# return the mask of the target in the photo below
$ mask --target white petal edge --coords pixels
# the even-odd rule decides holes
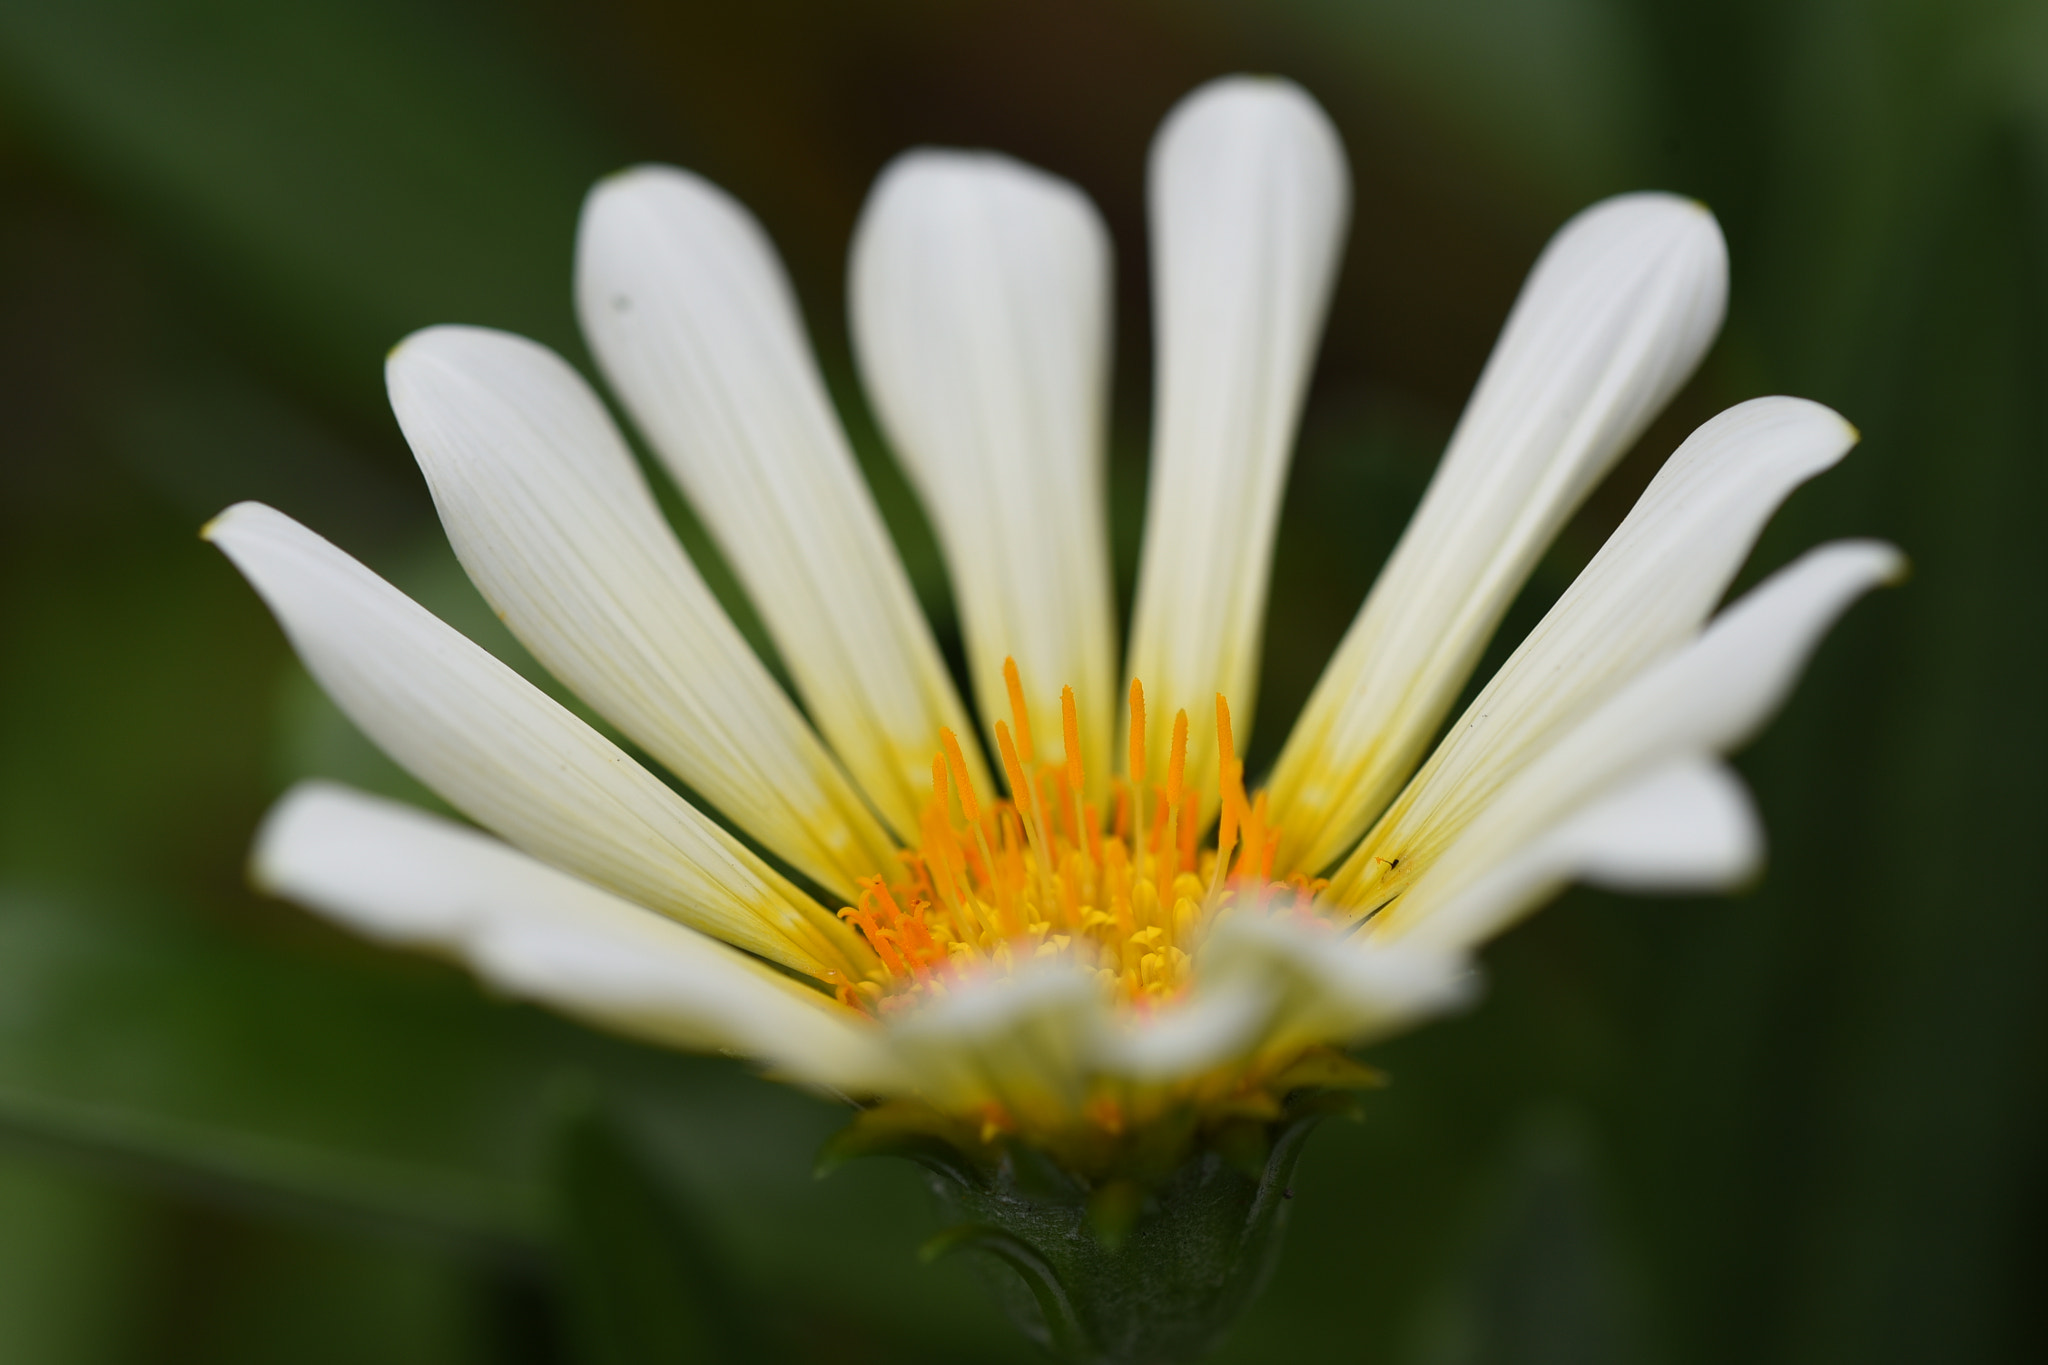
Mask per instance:
[[[1900,579],[1906,560],[1893,546],[1868,541],[1842,541],[1819,547],[1775,574],[1718,616],[1697,641],[1640,675],[1568,731],[1506,783],[1450,847],[1405,887],[1382,883],[1381,896],[1400,895],[1374,922],[1375,933],[1405,934],[1424,925],[1435,912],[1573,813],[1675,761],[1730,751],[1752,737],[1783,702],[1827,629],[1854,600],[1881,583]],[[1351,908],[1374,913],[1380,904]]]
[[[902,1081],[876,1028],[829,998],[717,941],[518,852],[489,836],[408,806],[327,783],[309,782],[293,788],[271,810],[258,833],[251,866],[260,889],[309,907],[346,927],[387,944],[447,950],[500,989],[595,1023],[669,1046],[735,1052],[763,1062],[793,1079],[853,1094],[900,1088]]]
[[[1209,83],[1186,97],[1168,116],[1153,143],[1149,165],[1156,345],[1155,425],[1144,537],[1125,676],[1143,681],[1150,713],[1148,771],[1164,772],[1172,716],[1184,708],[1191,719],[1186,782],[1213,798],[1216,754],[1214,696],[1227,695],[1240,744],[1251,731],[1269,573],[1285,476],[1350,216],[1349,174],[1340,138],[1316,102],[1291,81],[1233,76]]]
[[[757,607],[814,723],[898,837],[915,836],[943,726],[966,734],[965,714],[817,370],[792,291],[766,233],[743,207],[708,181],[673,167],[642,166],[601,181],[585,201],[578,235],[576,295],[583,330],[604,373],[661,460],[680,483]],[[966,746],[978,780],[987,785],[976,746]]]
[[[1332,879],[1330,899],[1354,905],[1366,901],[1389,848],[1417,875],[1517,768],[1553,740],[1561,727],[1603,700],[1645,667],[1691,640],[1744,561],[1768,519],[1795,487],[1838,462],[1858,438],[1855,429],[1829,408],[1801,399],[1771,396],[1736,405],[1702,425],[1672,455],[1614,534],[1453,727],[1414,778]]]
[[[595,731],[500,662],[344,553],[285,515],[260,504],[241,502],[211,521],[203,534],[232,560],[275,614],[303,663],[343,712],[393,759],[443,799],[514,846],[691,926],[821,979],[868,960],[851,931]]]
[[[1057,743],[1063,686],[1073,685],[1089,794],[1098,801],[1106,790],[1117,695],[1105,485],[1112,254],[1107,231],[1087,196],[1065,181],[996,153],[919,150],[897,157],[878,178],[857,225],[850,254],[850,317],[857,361],[877,417],[931,515],[961,612],[969,669],[984,726],[1009,714],[1003,660],[1016,657],[1033,726]]]
[[[522,337],[482,328],[442,326],[415,333],[391,353],[385,368],[393,409],[425,475],[452,545],[480,592],[533,654],[589,704],[777,855],[851,903],[860,877],[894,870],[895,846],[808,725],[717,603],[684,552],[603,405],[578,374],[554,352]]]
[[[1412,771],[1509,605],[1560,526],[1694,370],[1721,325],[1727,288],[1726,248],[1713,215],[1698,203],[1663,194],[1630,194],[1597,203],[1561,227],[1531,271],[1424,499],[1306,705],[1273,772],[1270,788],[1274,817],[1286,834],[1280,861],[1287,867],[1327,868],[1358,839]]]
[[[1762,862],[1764,839],[1760,822],[1741,780],[1720,761],[1686,755],[1585,806],[1498,862],[1428,914],[1391,923],[1386,934],[1395,943],[1454,950],[1469,947],[1494,936],[1575,880],[1630,893],[1701,893],[1734,889],[1753,877]]]

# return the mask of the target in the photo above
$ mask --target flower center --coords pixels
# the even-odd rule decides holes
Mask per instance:
[[[1004,664],[1012,717],[993,727],[1010,796],[985,803],[972,785],[955,734],[942,730],[943,752],[933,760],[931,796],[921,814],[920,846],[900,852],[902,873],[892,882],[878,875],[864,880],[859,903],[838,912],[861,931],[883,964],[880,975],[838,990],[843,1002],[873,1013],[889,1014],[989,972],[1009,973],[1030,960],[1062,959],[1093,970],[1104,990],[1125,1006],[1146,1010],[1186,987],[1192,957],[1215,920],[1248,898],[1268,903],[1276,892],[1292,896],[1304,912],[1325,883],[1297,875],[1277,884],[1270,875],[1280,832],[1268,820],[1265,793],[1246,799],[1225,698],[1216,696],[1220,811],[1213,844],[1202,839],[1202,794],[1183,784],[1189,722],[1184,709],[1174,716],[1168,769],[1148,775],[1145,762],[1147,721],[1142,684],[1131,683],[1128,771],[1111,783],[1108,811],[1087,801],[1073,689],[1062,689],[1062,759],[1039,759],[1016,663]]]

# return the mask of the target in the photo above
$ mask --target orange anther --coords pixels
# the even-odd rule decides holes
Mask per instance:
[[[1033,762],[1034,752],[1027,710],[1019,671],[1014,657],[1005,657],[1004,674],[1017,745],[1022,761],[1027,764]]]
[[[1196,870],[1195,852],[1198,814],[1196,793],[1191,790],[1184,794],[1179,804],[1177,830],[1179,853],[1179,870],[1191,872]]]
[[[1057,808],[1065,821],[1068,836],[1075,847],[1085,850],[1088,842],[1083,831],[1081,808],[1078,798],[1078,790],[1061,774],[1048,774],[1056,794]]]
[[[1001,760],[1014,802],[1021,807],[1030,800],[1030,789],[1024,774],[1017,747],[1013,741],[1009,727],[999,719],[994,726]]]
[[[1077,711],[1073,689],[1070,685],[1062,689],[1062,723],[1068,785],[1076,794],[1083,788],[1083,768],[1078,727]]]
[[[1090,1100],[1083,1110],[1089,1120],[1112,1136],[1121,1135],[1127,1124],[1121,1105],[1113,1098],[1105,1096]]]
[[[1160,850],[1162,837],[1167,836],[1174,816],[1174,806],[1163,798],[1156,808],[1153,816],[1152,825],[1148,835],[1146,847],[1156,855]],[[1167,845],[1172,846],[1172,841],[1169,837]]]
[[[1180,803],[1184,776],[1187,744],[1188,721],[1186,711],[1182,709],[1176,712],[1172,733],[1167,780],[1165,794],[1168,806],[1176,806]]]
[[[1006,726],[999,720],[995,727],[1000,753],[1011,788],[1016,815],[1020,824],[1018,844],[1029,843],[1042,871],[1049,880],[1051,875],[1050,850],[1046,836],[1046,824],[1038,795],[1025,776],[1016,747]],[[1015,875],[1020,885],[1024,878],[1020,848]],[[1026,827],[1032,833],[1028,841],[1024,837]]]
[[[969,825],[978,826],[979,822],[978,804],[957,738],[950,729],[941,727],[940,736],[947,764],[950,769],[963,812]]]
[[[1220,691],[1215,697],[1216,705],[1217,737],[1220,765],[1220,771],[1227,773],[1235,759],[1234,744],[1228,702]]]
[[[1129,777],[1134,786],[1142,786],[1146,775],[1146,713],[1142,682],[1133,678],[1129,691],[1130,726],[1128,764]]]
[[[1227,863],[1229,850],[1235,846],[1239,819],[1238,802],[1233,783],[1229,780],[1229,768],[1226,764],[1221,785],[1221,804],[1218,839],[1219,859]]]

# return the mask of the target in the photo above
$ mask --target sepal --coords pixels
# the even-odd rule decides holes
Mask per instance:
[[[1212,1350],[1262,1286],[1276,1258],[1291,1192],[1287,1184],[1309,1131],[1326,1116],[1357,1113],[1355,1097],[1333,1089],[1296,1091],[1270,1122],[1243,1116],[1171,1142],[1180,1154],[1175,1164],[1077,1175],[1027,1144],[904,1103],[867,1110],[820,1155],[820,1173],[858,1155],[901,1155],[921,1164],[949,1227],[925,1244],[920,1257],[927,1261],[959,1251],[976,1251],[998,1299],[1021,1330],[1064,1360],[1095,1365],[1149,1365],[1197,1360]],[[1340,1081],[1363,1084],[1366,1070],[1348,1063],[1323,1068]]]

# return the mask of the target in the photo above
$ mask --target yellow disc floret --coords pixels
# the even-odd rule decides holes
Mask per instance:
[[[1186,989],[1192,957],[1217,917],[1247,899],[1290,898],[1305,913],[1323,884],[1298,875],[1276,884],[1271,873],[1280,833],[1268,819],[1265,795],[1247,800],[1224,697],[1216,696],[1220,813],[1214,845],[1199,840],[1200,793],[1183,787],[1189,726],[1185,710],[1174,717],[1168,769],[1158,781],[1146,772],[1146,714],[1142,684],[1131,684],[1129,768],[1110,788],[1113,805],[1105,812],[1086,800],[1076,704],[1071,687],[1062,690],[1062,754],[1056,762],[1038,757],[1016,663],[1005,663],[1011,715],[993,726],[1009,796],[984,803],[971,782],[956,735],[944,731],[916,848],[902,851],[899,876],[866,878],[858,904],[839,911],[871,944],[883,969],[838,993],[847,1004],[883,1016],[945,991],[970,976],[1010,971],[1029,960],[1054,956],[1093,969],[1104,990],[1122,1006],[1145,1011]]]

